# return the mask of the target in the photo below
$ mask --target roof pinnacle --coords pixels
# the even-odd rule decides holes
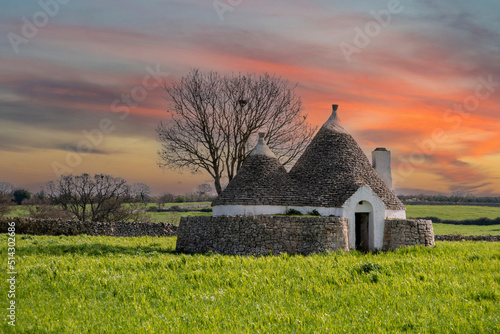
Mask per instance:
[[[340,121],[338,115],[337,116],[338,105],[336,104],[332,104],[332,113],[329,119],[323,124],[322,128],[324,128],[338,132],[343,133],[347,133],[347,131],[340,125]]]
[[[267,145],[264,139],[266,133],[264,132],[259,132],[259,137],[257,145],[255,147],[250,154],[251,155],[262,155],[273,158],[277,158],[276,157],[275,155]]]

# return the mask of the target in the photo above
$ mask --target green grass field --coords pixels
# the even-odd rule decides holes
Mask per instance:
[[[10,212],[5,216],[14,217],[25,217],[29,216],[29,206],[27,205],[15,205],[11,207]]]
[[[335,333],[340,332],[363,333],[404,332],[419,333],[500,333],[500,247],[498,243],[474,242],[438,242],[435,248],[409,248],[387,253],[367,254],[339,252],[307,256],[283,256],[253,257],[175,254],[175,238],[123,238],[82,236],[60,237],[17,235],[16,333]],[[0,307],[5,314],[7,306],[6,273],[2,270]],[[14,333],[2,315],[0,333]],[[4,233],[0,238],[1,254],[6,254],[7,238]]]
[[[433,223],[434,234],[437,235],[456,234],[465,235],[463,236],[470,235],[500,235],[500,225],[491,225],[487,226],[477,225],[461,225],[447,224]]]
[[[499,217],[500,217],[500,207],[470,206],[448,205],[406,205],[408,218],[425,217],[437,217],[444,220],[455,220],[476,219],[485,217],[493,219]]]
[[[424,205],[406,205],[408,218],[427,217],[436,217],[445,220],[455,220],[476,219],[485,217],[493,219],[499,217],[500,217],[500,207],[466,206],[446,206]],[[437,235],[451,234],[472,235],[500,235],[500,225],[481,226],[479,225],[458,225],[433,223],[434,233]]]

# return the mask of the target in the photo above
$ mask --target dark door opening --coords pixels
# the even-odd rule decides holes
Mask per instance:
[[[356,250],[363,252],[369,252],[369,213],[355,213],[355,246]]]

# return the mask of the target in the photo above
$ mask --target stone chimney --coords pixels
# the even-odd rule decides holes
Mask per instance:
[[[373,167],[382,179],[387,185],[389,189],[393,190],[392,185],[391,158],[391,152],[384,148],[376,148],[372,153],[372,161]]]

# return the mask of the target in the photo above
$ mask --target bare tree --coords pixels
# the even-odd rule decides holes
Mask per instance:
[[[14,203],[12,201],[13,193],[15,189],[13,185],[7,182],[0,182],[0,218],[8,213],[9,213]]]
[[[88,174],[83,174],[78,176],[68,175],[63,175],[55,182],[52,181],[47,184],[47,193],[52,202],[59,205],[65,210],[70,212],[82,221],[88,220],[97,221],[117,221],[129,219],[136,213],[128,206],[124,204],[130,200],[129,187],[124,179],[113,177],[109,175],[97,174],[93,177]]]
[[[11,201],[11,197],[10,195],[6,195],[2,193],[0,193],[0,217],[4,216],[5,215],[10,212],[14,203]]]
[[[197,187],[197,193],[201,196],[203,197],[204,196],[210,195],[210,193],[213,193],[213,189],[212,185],[205,183],[201,184],[200,183]]]
[[[22,203],[28,205],[29,217],[33,218],[42,219],[57,219],[70,220],[74,218],[73,214],[68,211],[64,211],[60,206],[52,205],[50,200],[43,189],[33,195],[30,199]]]
[[[175,197],[176,196],[171,193],[166,192],[157,198],[158,207],[160,207],[164,206],[165,203],[170,203],[174,202]]]
[[[130,194],[133,199],[138,202],[145,203],[150,200],[150,195],[151,191],[150,187],[146,184],[142,183],[135,183],[130,186]]]
[[[255,135],[261,131],[266,133],[266,140],[281,162],[286,165],[298,158],[312,138],[316,129],[307,123],[307,116],[302,114],[301,100],[294,92],[296,86],[281,78],[267,74],[221,75],[215,72],[203,73],[195,69],[170,87],[164,87],[171,99],[172,105],[169,110],[171,117],[167,122],[160,122],[157,128],[158,139],[162,146],[159,152],[160,161],[158,166],[171,168],[188,169],[193,172],[207,171],[214,180],[215,189],[219,195],[222,190],[221,180],[226,177],[230,180],[234,177],[256,141]]]
[[[70,220],[74,218],[73,214],[68,211],[63,211],[60,207],[52,205],[41,203],[31,204],[28,206],[29,217],[39,219],[57,219]]]
[[[214,189],[213,185],[206,183],[202,183],[197,186],[195,194],[196,196],[196,201],[204,201],[213,200],[214,198]]]
[[[5,195],[11,196],[15,190],[15,188],[11,183],[5,182],[0,182],[0,194]]]

